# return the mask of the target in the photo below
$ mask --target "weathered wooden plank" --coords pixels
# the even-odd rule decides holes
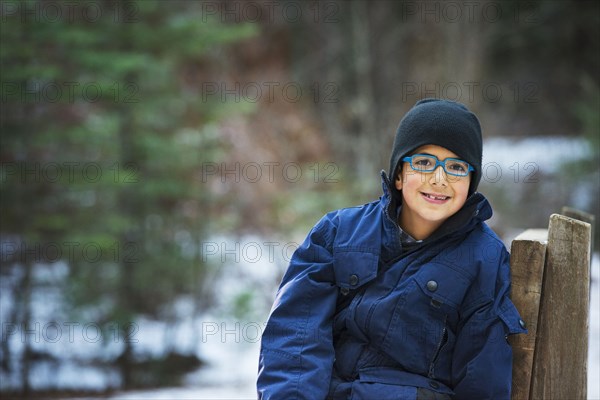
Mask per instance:
[[[589,301],[589,270],[591,229],[589,224],[554,213],[550,219],[538,328],[534,356],[534,361],[530,399],[586,399],[587,391],[587,361]]]
[[[593,254],[595,241],[594,242],[595,234],[595,217],[593,214],[589,213],[570,207],[564,206],[561,211],[561,215],[562,215],[585,222],[591,224],[591,242],[590,257]],[[590,267],[591,265],[591,258],[590,260]]]
[[[534,357],[535,341],[537,332],[539,308],[542,286],[548,231],[544,229],[535,230],[531,229],[524,232],[514,239],[511,245],[511,277],[512,283],[511,298],[527,325],[528,335],[515,335],[508,337],[513,349],[513,371],[512,400],[525,400],[529,398]]]
[[[561,214],[562,215],[585,222],[589,223],[590,225],[594,225],[595,217],[594,215],[574,208],[565,206],[566,207],[562,207]]]

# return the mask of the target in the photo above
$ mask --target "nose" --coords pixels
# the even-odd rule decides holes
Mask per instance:
[[[448,182],[447,181],[447,177],[446,173],[441,165],[439,165],[434,171],[431,175],[430,182],[433,185],[437,185],[446,186]]]

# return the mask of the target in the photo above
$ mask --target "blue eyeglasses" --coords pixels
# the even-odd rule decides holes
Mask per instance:
[[[443,169],[447,174],[455,176],[464,177],[468,175],[468,174],[475,169],[467,162],[456,158],[447,158],[441,162],[436,156],[425,154],[416,154],[409,157],[404,157],[401,161],[409,162],[412,169],[419,172],[433,172],[438,166],[442,166]]]

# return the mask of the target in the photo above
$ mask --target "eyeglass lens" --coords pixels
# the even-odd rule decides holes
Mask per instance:
[[[469,168],[468,163],[460,160],[452,159],[447,159],[442,161],[443,167],[446,173],[453,175],[461,176],[465,176],[469,173]],[[412,156],[412,166],[417,170],[425,172],[430,172],[435,170],[437,162],[437,158],[433,156],[423,155]]]

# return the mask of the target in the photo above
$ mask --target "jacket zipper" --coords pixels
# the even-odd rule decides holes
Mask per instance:
[[[430,365],[429,374],[429,378],[433,379],[435,377],[434,373],[435,367],[435,365],[441,352],[441,351],[447,342],[448,340],[448,335],[446,325],[446,319],[444,319],[444,326],[442,332],[442,334],[435,353],[431,363]]]

